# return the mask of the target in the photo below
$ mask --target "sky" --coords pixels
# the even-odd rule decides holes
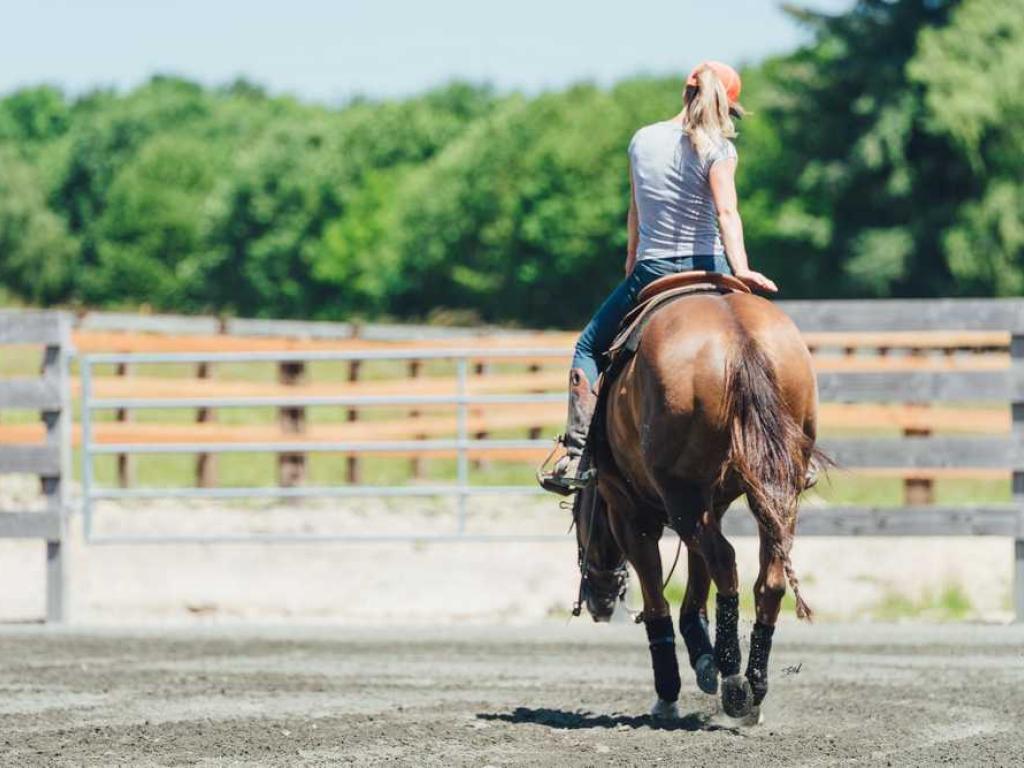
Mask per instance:
[[[584,80],[606,84],[633,74],[678,73],[709,57],[739,65],[792,49],[804,41],[807,33],[785,16],[776,0],[417,0],[194,0],[96,2],[89,0],[0,0],[0,95],[25,85],[50,83],[76,94],[95,87],[129,88],[155,73],[183,75],[206,84],[222,84],[243,76],[277,92],[334,104],[358,96],[381,98],[405,96],[456,79],[490,83],[502,90],[541,91]],[[843,11],[853,0],[807,0],[800,4],[828,11]]]

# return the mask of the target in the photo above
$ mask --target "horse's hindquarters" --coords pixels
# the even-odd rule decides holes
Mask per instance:
[[[610,442],[617,467],[632,485],[658,496],[658,488],[651,486],[652,472],[699,485],[713,482],[728,452],[728,426],[724,420],[725,391],[728,369],[739,331],[725,298],[717,295],[698,295],[677,301],[660,309],[649,323],[634,360],[623,373],[609,399],[608,426]]]

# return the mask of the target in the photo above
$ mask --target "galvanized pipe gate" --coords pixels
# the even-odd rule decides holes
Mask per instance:
[[[469,451],[482,448],[534,449],[550,445],[550,440],[473,438],[469,433],[469,407],[564,402],[563,394],[475,395],[468,394],[469,361],[480,357],[527,358],[564,356],[566,350],[514,350],[466,349],[453,351],[321,352],[166,354],[104,354],[80,356],[79,362],[82,387],[82,486],[85,537],[91,543],[199,542],[392,541],[397,540],[438,541],[464,540],[485,541],[547,539],[557,537],[466,533],[467,501],[473,495],[532,495],[543,493],[538,487],[472,485],[469,481]],[[241,536],[133,536],[97,533],[93,521],[96,501],[165,498],[211,499],[266,498],[431,497],[450,496],[457,500],[456,528],[449,533],[418,536],[373,534],[304,535],[256,534]],[[93,411],[148,408],[185,409],[207,408],[308,407],[335,406],[346,408],[452,406],[456,408],[456,438],[448,439],[323,442],[174,443],[97,444],[93,435]],[[455,363],[455,390],[449,395],[365,396],[213,397],[169,399],[125,398],[98,398],[93,395],[94,368],[98,365],[129,365],[311,362],[394,361],[450,361]],[[456,475],[454,483],[406,486],[333,486],[185,488],[99,488],[95,481],[94,458],[103,455],[158,454],[280,453],[285,451],[297,453],[318,452],[365,454],[405,451],[456,451]]]

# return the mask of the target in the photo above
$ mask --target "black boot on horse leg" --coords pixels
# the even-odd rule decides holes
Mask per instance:
[[[784,560],[773,547],[772,538],[760,528],[760,571],[754,586],[754,595],[757,618],[751,635],[746,677],[752,689],[754,708],[759,707],[768,692],[768,668],[774,630],[786,589],[786,569]],[[792,524],[786,532],[791,539],[793,532]]]
[[[751,710],[753,696],[748,681],[741,674],[742,658],[738,636],[739,602],[737,591],[738,579],[734,549],[721,532],[720,525],[720,515],[717,511],[705,513],[699,532],[699,544],[710,574],[718,590],[716,597],[715,638],[714,654],[715,661],[722,678],[721,691],[722,708],[729,717],[744,718]]]
[[[658,698],[651,715],[659,719],[676,719],[678,715],[677,702],[681,684],[675,646],[675,638],[671,615],[644,620],[649,644],[655,687]]]
[[[697,684],[700,690],[709,695],[718,694],[718,670],[709,633],[706,607],[710,583],[710,576],[703,558],[695,548],[695,542],[687,541],[688,578],[679,620],[680,633],[686,646],[691,667],[695,672]]]
[[[665,599],[661,558],[659,544],[665,520],[645,508],[636,506],[626,487],[615,483],[611,475],[606,475],[600,480],[603,494],[608,499],[609,521],[614,536],[637,574],[643,596],[643,615],[649,643],[657,699],[650,713],[656,719],[674,720],[678,718],[677,700],[681,685],[675,648],[674,630],[669,605]],[[637,521],[644,521],[644,526],[637,525]]]
[[[687,649],[691,668],[694,670],[698,687],[706,694],[715,695],[718,691],[718,669],[715,659],[714,650],[709,635],[707,618],[703,611],[695,611],[680,615],[680,631]]]
[[[722,676],[722,708],[729,717],[740,718],[748,715],[753,705],[753,693],[748,679],[740,675],[741,653],[738,635],[739,602],[738,595],[726,596],[720,594],[716,595],[716,628],[715,657],[718,668]]]
[[[774,627],[757,622],[752,630],[746,676],[753,693],[753,705],[758,708],[768,692],[768,664],[771,651]]]

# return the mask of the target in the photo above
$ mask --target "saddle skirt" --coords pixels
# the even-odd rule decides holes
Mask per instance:
[[[617,334],[607,353],[608,363],[601,379],[612,380],[624,364],[632,357],[639,345],[644,328],[657,310],[674,301],[691,295],[713,293],[723,294],[732,293],[751,293],[750,289],[740,280],[732,275],[705,271],[691,271],[664,276],[653,281],[640,292],[637,305],[624,317]]]

